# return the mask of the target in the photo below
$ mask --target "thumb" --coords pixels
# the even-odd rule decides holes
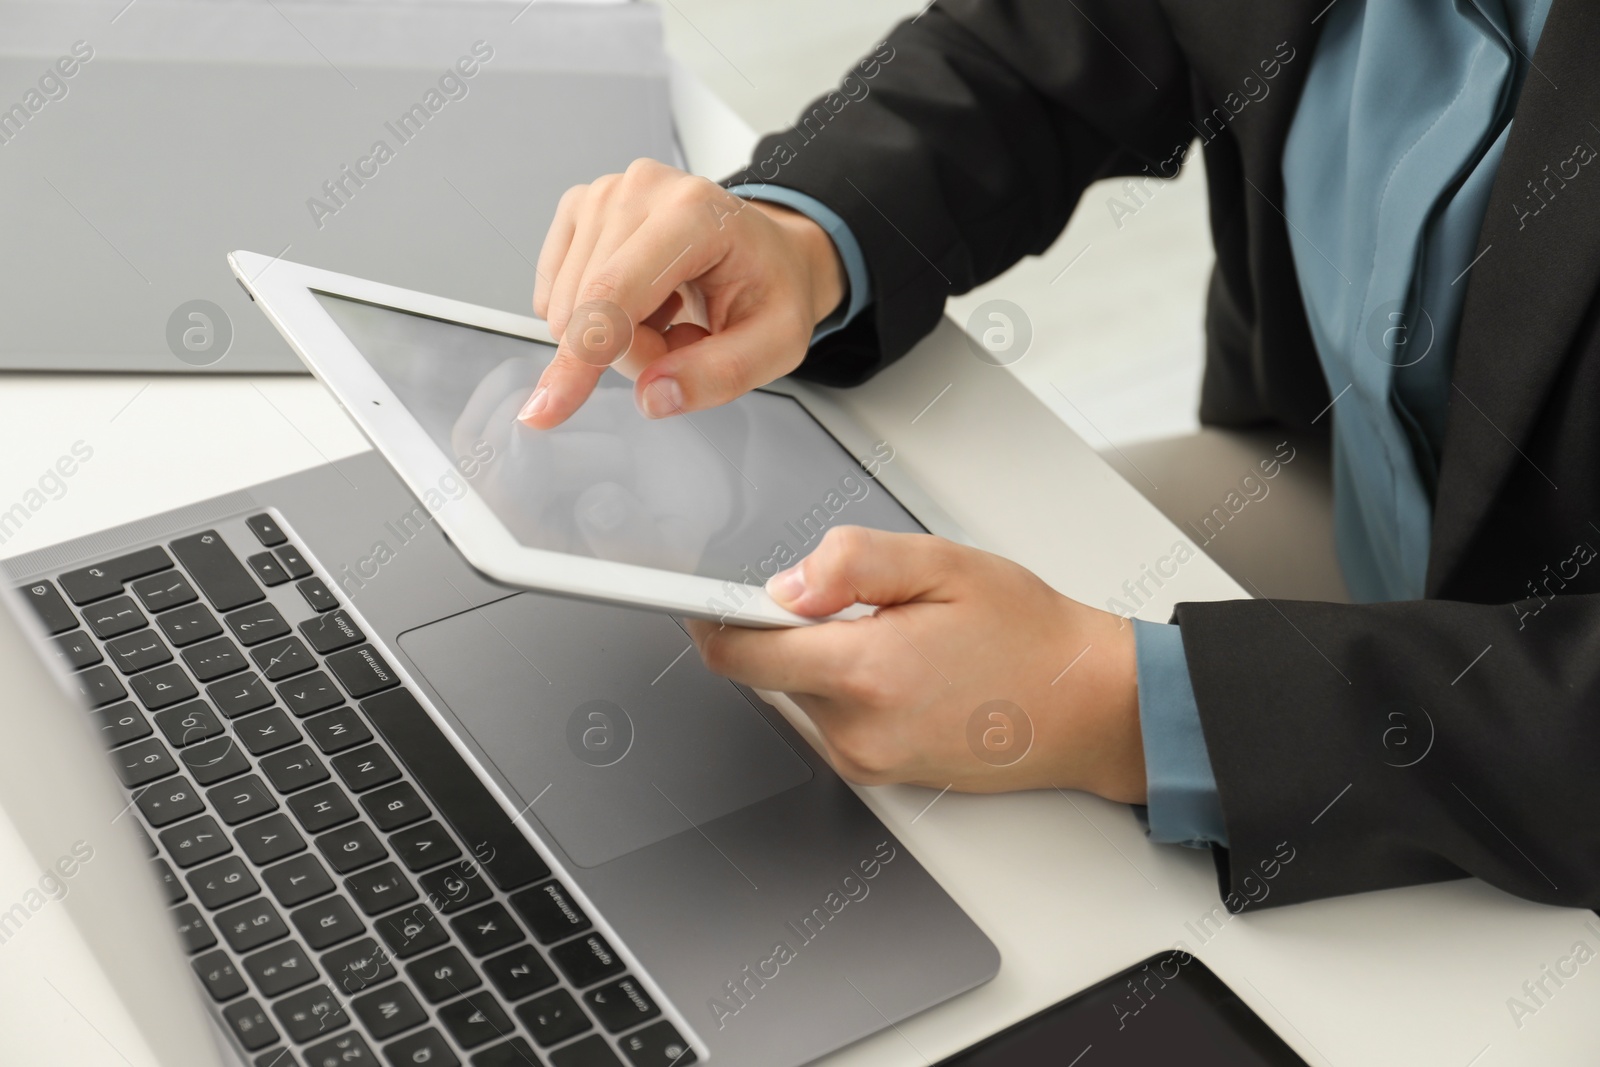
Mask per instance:
[[[829,529],[816,549],[797,565],[770,578],[766,585],[767,592],[782,606],[798,614],[809,616],[829,615],[858,602],[882,607],[936,596],[948,570],[944,562],[950,543],[928,534],[895,533],[854,526],[840,526]]]
[[[665,334],[667,352],[653,359],[636,381],[636,403],[647,417],[660,418],[712,408],[727,403],[787,373],[800,363],[809,342],[809,333],[799,332],[788,338],[779,319],[769,314],[744,319],[713,334],[692,323],[677,323]]]

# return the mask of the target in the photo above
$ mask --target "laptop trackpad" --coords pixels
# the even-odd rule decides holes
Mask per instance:
[[[525,593],[404,633],[399,644],[507,781],[520,805],[535,804],[528,811],[579,867],[594,867],[809,781],[811,770],[733,684],[706,671],[683,629],[664,615]]]

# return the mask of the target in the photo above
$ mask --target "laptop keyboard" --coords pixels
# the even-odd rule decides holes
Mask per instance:
[[[273,517],[259,513],[243,524],[262,550],[239,557],[214,528],[22,587],[73,674],[144,831],[154,866],[194,972],[220,1018],[257,1067],[679,1067],[696,1062],[696,1054],[459,754]]]

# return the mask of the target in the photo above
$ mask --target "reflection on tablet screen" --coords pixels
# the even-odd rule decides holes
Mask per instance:
[[[471,485],[521,545],[747,583],[759,583],[812,550],[828,526],[850,524],[917,533],[924,528],[792,398],[760,391],[713,410],[661,420],[647,420],[634,408],[632,382],[611,371],[602,376],[592,397],[568,421],[553,430],[533,430],[515,419],[556,349],[549,344],[319,292],[316,298],[438,446],[454,459],[477,459]],[[873,460],[885,462],[893,453],[883,444]]]

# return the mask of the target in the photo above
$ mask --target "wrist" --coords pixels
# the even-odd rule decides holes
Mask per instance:
[[[803,265],[808,291],[808,313],[813,326],[833,315],[846,298],[848,286],[847,274],[841,257],[832,239],[824,228],[802,212],[769,201],[748,201],[779,226],[791,249]]]
[[[1127,620],[1108,612],[1093,609],[1065,597],[1071,640],[1089,648],[1073,672],[1085,671],[1077,686],[1066,686],[1069,675],[1051,688],[1065,689],[1060,698],[1070,706],[1065,713],[1073,728],[1075,786],[1119,803],[1144,804],[1148,797],[1142,730],[1140,726],[1137,657],[1133,626]]]

